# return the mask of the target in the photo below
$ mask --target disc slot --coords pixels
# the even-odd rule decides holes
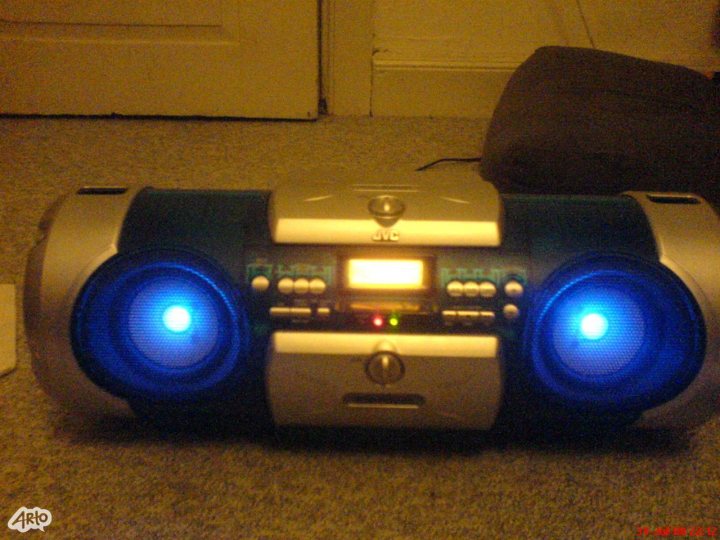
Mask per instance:
[[[351,393],[343,396],[343,403],[346,407],[356,409],[360,408],[367,409],[396,409],[415,410],[424,405],[426,399],[422,396],[417,394],[386,394],[364,393]]]

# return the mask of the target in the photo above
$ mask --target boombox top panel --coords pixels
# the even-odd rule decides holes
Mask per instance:
[[[282,183],[272,193],[269,210],[271,234],[274,242],[280,244],[324,244],[369,245],[381,243],[415,246],[444,246],[495,247],[501,244],[501,204],[499,194],[492,184],[482,181],[473,173],[448,172],[440,170],[412,174],[385,173],[354,179],[343,178],[341,182],[328,173],[307,173]]]

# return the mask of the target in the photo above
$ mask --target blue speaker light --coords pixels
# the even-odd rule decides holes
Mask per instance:
[[[181,333],[186,331],[190,328],[192,321],[192,317],[188,309],[183,306],[178,305],[174,305],[167,308],[164,312],[162,318],[165,327],[169,330],[176,333]]]
[[[595,340],[602,338],[606,334],[608,326],[608,322],[606,317],[599,313],[590,313],[583,317],[580,323],[580,327],[582,334],[586,339]]]
[[[146,359],[159,365],[171,368],[189,367],[202,361],[210,353],[220,337],[219,307],[206,290],[189,277],[170,274],[163,276],[158,276],[139,286],[128,308],[127,327],[130,341]]]
[[[245,374],[249,345],[249,328],[244,308],[235,286],[221,270],[209,261],[185,252],[170,250],[154,250],[118,255],[101,266],[88,280],[76,303],[72,325],[74,349],[81,366],[95,382],[114,394],[135,399],[184,401],[201,399],[221,392]]]
[[[671,399],[687,386],[700,369],[705,347],[704,325],[700,311],[691,294],[677,277],[661,265],[622,255],[606,255],[578,259],[557,270],[543,284],[528,315],[524,348],[530,371],[540,391],[551,399],[580,410],[627,412],[641,411]]]
[[[611,279],[603,283],[583,280],[566,290],[547,320],[552,337],[552,344],[560,365],[576,377],[591,377],[612,376],[628,366],[636,356],[646,336],[645,320],[639,303],[633,300],[627,288]]]

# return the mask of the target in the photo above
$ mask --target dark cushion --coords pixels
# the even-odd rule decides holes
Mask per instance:
[[[493,114],[485,140],[481,172],[505,192],[546,193],[612,194],[630,189],[695,192],[718,204],[720,200],[720,93],[714,83],[699,73],[686,68],[592,49],[561,47],[542,47],[517,69],[509,81]]]

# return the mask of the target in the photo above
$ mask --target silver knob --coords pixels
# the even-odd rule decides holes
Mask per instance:
[[[405,210],[405,204],[397,197],[389,195],[382,195],[372,198],[368,205],[368,209],[378,223],[387,227],[393,225],[401,217]]]
[[[372,356],[367,363],[366,368],[367,376],[374,382],[381,385],[388,385],[399,381],[404,376],[404,365],[398,356],[390,352],[383,351]]]

